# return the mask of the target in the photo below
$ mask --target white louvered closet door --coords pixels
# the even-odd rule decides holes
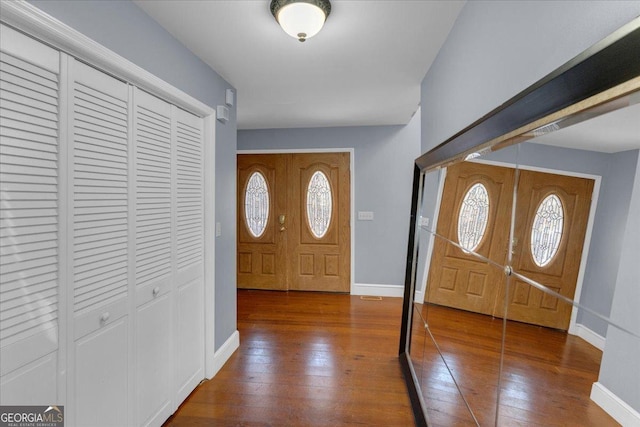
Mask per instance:
[[[135,248],[136,324],[136,425],[159,425],[173,413],[172,398],[172,324],[172,281],[175,262],[172,248],[173,236],[172,218],[175,210],[174,181],[172,174],[173,155],[171,105],[136,88],[134,97],[135,107],[134,124],[135,170]]]
[[[59,286],[61,278],[59,265],[61,234],[58,220],[61,213],[58,201],[60,191],[58,157],[60,152],[59,129],[59,82],[60,56],[58,52],[3,25],[0,31],[0,291],[0,405],[57,403],[57,371],[59,340],[58,308],[60,303]]]
[[[0,404],[65,404],[65,426],[160,426],[204,377],[204,127],[202,119],[7,27],[1,26],[0,48]]]
[[[174,224],[176,235],[175,251],[177,264],[175,274],[174,285],[177,294],[175,300],[175,362],[177,402],[182,402],[204,377],[204,219],[203,120],[174,106],[176,199],[176,212],[174,216]]]
[[[73,263],[73,350],[71,356],[73,371],[73,396],[75,403],[67,412],[74,426],[124,426],[129,424],[129,364],[130,357],[129,274],[130,236],[131,226],[129,216],[129,85],[79,62],[74,61],[70,69],[72,97],[72,179],[73,195],[72,206],[73,238],[72,243]]]

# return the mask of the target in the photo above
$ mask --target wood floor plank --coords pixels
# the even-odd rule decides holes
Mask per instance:
[[[347,295],[294,292],[238,291],[238,326],[241,346],[215,377],[199,386],[165,425],[170,426],[214,425],[219,426],[408,426],[413,425],[413,417],[397,354],[402,303],[400,298],[385,298],[379,301],[365,300]]]
[[[504,356],[500,389],[499,426],[590,426],[597,427],[619,425],[589,398],[592,384],[597,381],[602,352],[580,338],[561,331],[507,320]],[[479,314],[433,305],[424,305],[422,313],[453,375],[481,426],[495,425],[495,401],[497,396],[500,366],[501,337],[504,320]],[[443,412],[443,394],[456,389],[453,379],[432,341],[428,337],[414,340],[423,344],[422,355],[428,362],[419,368],[423,379],[423,393],[433,395],[426,400],[438,417],[431,420],[433,426],[457,425],[455,417],[464,418],[456,409],[466,410],[460,405]]]
[[[277,292],[240,290],[238,294],[238,327],[241,345],[214,378],[201,384],[164,425],[174,426],[410,426],[415,424],[397,354],[402,303],[400,298],[384,298],[380,301],[364,300],[356,296],[302,292]],[[580,339],[562,332],[508,321],[501,408],[498,426],[613,426],[618,425],[589,398],[591,384],[597,381],[601,352]],[[502,321],[491,317],[433,306],[425,316],[449,366],[483,426],[494,426]],[[425,399],[430,409],[429,418],[432,426],[458,426],[475,425],[444,362],[429,339],[414,335],[412,353],[428,362],[415,368],[422,380]]]

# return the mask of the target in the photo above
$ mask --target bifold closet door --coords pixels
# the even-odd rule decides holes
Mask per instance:
[[[161,425],[204,377],[204,354],[203,221],[203,120],[141,90],[135,89],[134,99],[135,217],[135,244],[136,332],[135,336],[136,394],[136,425]]]
[[[161,426],[204,377],[204,123],[203,119],[3,25],[1,26],[0,49],[0,405],[65,405],[65,421],[68,426]]]
[[[173,275],[176,258],[172,249],[174,237],[172,224],[175,210],[174,185],[172,169],[174,150],[171,114],[173,106],[141,90],[135,89],[134,102],[135,106],[134,121],[135,193],[135,277],[136,299],[135,369],[136,383],[136,425],[159,425],[173,413],[172,400],[172,374],[173,358],[172,349]]]
[[[176,266],[174,286],[175,292],[175,315],[174,319],[176,400],[181,403],[205,376],[204,371],[204,236],[204,180],[203,119],[174,107],[175,139],[175,189],[176,211],[174,217]]]
[[[73,197],[71,201],[72,237],[70,251],[73,255],[73,348],[70,355],[70,367],[73,371],[72,398],[68,413],[72,417],[71,424],[79,426],[124,426],[129,424],[130,398],[129,392],[131,347],[130,340],[131,320],[129,314],[130,255],[129,178],[129,85],[77,61],[72,61],[69,69],[72,93],[71,102],[71,162]]]
[[[61,280],[60,264],[65,256],[59,248],[63,231],[59,225],[60,207],[58,201],[60,190],[59,154],[60,53],[4,25],[0,25],[0,367],[0,405],[56,404],[59,400],[57,374],[59,339],[58,311],[60,300],[59,284]]]

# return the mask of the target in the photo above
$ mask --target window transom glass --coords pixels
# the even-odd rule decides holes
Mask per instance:
[[[306,202],[308,223],[312,233],[317,238],[321,238],[325,235],[329,228],[332,212],[332,193],[330,184],[325,174],[321,171],[316,171],[312,176],[308,184]]]
[[[463,198],[458,220],[458,240],[464,252],[468,253],[476,249],[479,245],[485,233],[488,221],[489,205],[489,200],[488,193],[485,186],[480,183],[475,183],[467,192]]]
[[[531,232],[531,252],[534,262],[540,267],[547,265],[553,258],[558,251],[563,233],[564,217],[564,212],[562,203],[559,197],[553,194],[546,197],[540,204],[537,209],[534,219]]]
[[[246,224],[251,234],[255,237],[260,237],[265,231],[269,215],[269,192],[265,178],[260,172],[257,171],[252,173],[247,183],[244,200],[244,207]]]

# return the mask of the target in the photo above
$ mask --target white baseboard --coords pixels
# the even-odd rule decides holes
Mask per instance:
[[[570,327],[568,332],[581,338],[588,342],[588,343],[602,351],[604,351],[605,344],[606,338],[601,336],[585,326],[581,324],[577,324],[572,328]]]
[[[376,284],[362,284],[356,283],[352,285],[351,291],[351,295],[371,296],[392,297],[404,297],[404,285]]]
[[[213,373],[210,379],[213,378],[224,365],[234,352],[239,348],[240,342],[239,332],[236,330],[214,354],[213,367]]]
[[[600,383],[596,382],[592,387],[590,398],[619,423],[625,427],[640,427],[640,413],[638,412]]]

